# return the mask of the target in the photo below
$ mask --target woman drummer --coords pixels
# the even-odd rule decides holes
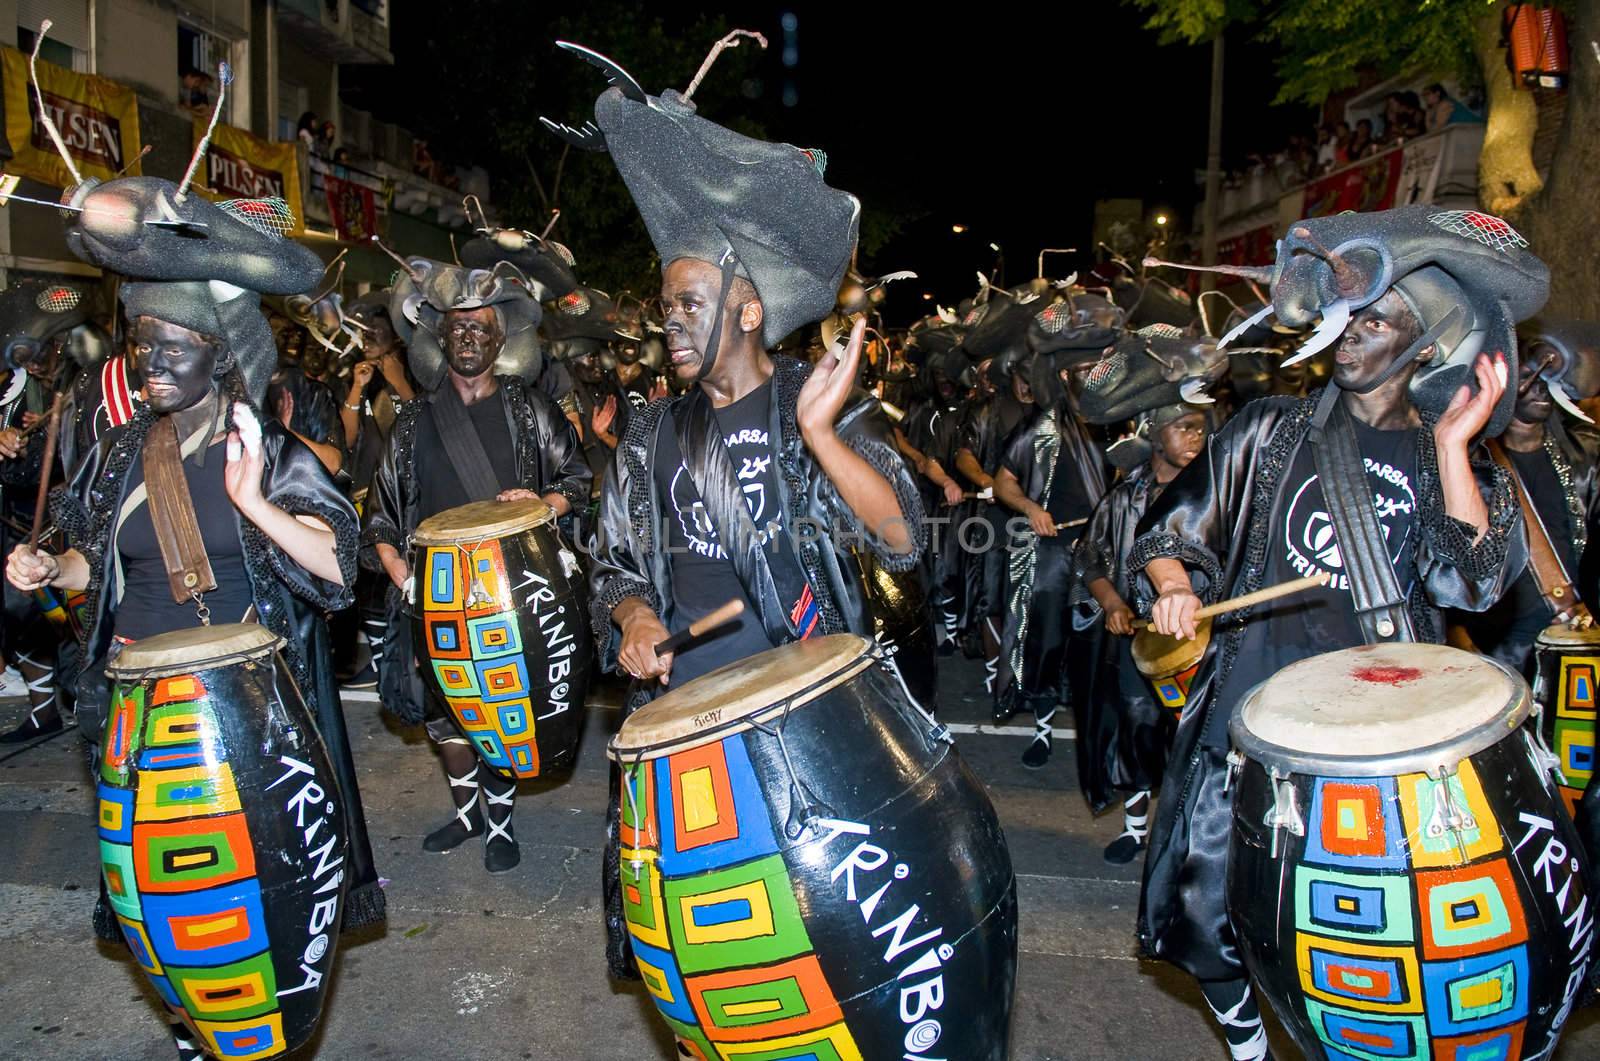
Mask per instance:
[[[278,424],[261,418],[243,385],[241,360],[273,356],[254,343],[237,350],[218,316],[218,295],[256,300],[254,293],[207,283],[124,283],[120,293],[132,326],[136,361],[145,381],[145,403],[130,422],[105,434],[54,498],[56,517],[74,547],[56,556],[19,545],[6,563],[9,582],[26,592],[47,585],[67,591],[87,590],[90,616],[78,692],[82,725],[95,741],[107,706],[106,665],[127,643],[169,631],[254,619],[284,638],[286,661],[315,713],[343,789],[349,820],[349,888],[344,927],[382,922],[384,913],[336,689],[322,612],[347,606],[356,565],[357,529],[354,512],[313,453]],[[177,604],[155,519],[173,518],[171,501],[155,502],[168,511],[153,513],[147,480],[169,462],[180,464],[184,483],[203,552],[182,557],[186,567],[210,574]],[[102,935],[117,937],[103,891],[95,922]]]

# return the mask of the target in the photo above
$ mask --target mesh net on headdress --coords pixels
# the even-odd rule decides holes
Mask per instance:
[[[1183,330],[1173,325],[1165,323],[1155,323],[1139,329],[1136,334],[1149,338],[1181,339],[1185,336]]]
[[[1428,220],[1446,231],[1473,239],[1485,245],[1504,253],[1529,247],[1528,241],[1500,217],[1475,211],[1443,211],[1430,214]]]
[[[53,285],[40,291],[35,300],[36,306],[43,311],[51,313],[64,313],[76,308],[82,299],[81,291],[58,285]]]
[[[989,305],[987,303],[971,308],[963,319],[962,324],[966,327],[970,328],[974,327],[983,320],[987,313]]]
[[[1097,362],[1087,377],[1085,383],[1085,390],[1096,392],[1121,378],[1126,362],[1126,353],[1121,346],[1115,346],[1112,351]]]
[[[563,244],[552,240],[547,242],[550,247],[554,249],[564,262],[570,267],[576,267],[574,254]]]
[[[1035,320],[1038,325],[1046,334],[1055,335],[1059,334],[1072,322],[1074,313],[1069,303],[1052,303],[1035,316]]]
[[[233,199],[220,201],[216,205],[226,213],[264,235],[282,237],[295,227],[295,218],[286,201],[280,197],[252,199]]]
[[[563,314],[571,316],[581,316],[587,314],[593,304],[587,295],[580,290],[575,290],[561,297],[558,301],[558,308]]]

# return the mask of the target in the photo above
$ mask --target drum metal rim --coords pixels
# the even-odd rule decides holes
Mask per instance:
[[[502,502],[497,501],[473,502],[438,513],[421,522],[409,537],[410,544],[420,547],[444,547],[481,543],[554,523],[556,519],[555,511],[541,498]],[[487,514],[499,510],[501,518],[484,520],[481,524],[456,530],[428,530],[430,525],[466,508],[479,508]]]
[[[1277,776],[1297,775],[1318,777],[1378,777],[1417,773],[1433,774],[1452,773],[1461,762],[1512,734],[1532,716],[1532,698],[1521,675],[1499,661],[1485,656],[1479,657],[1512,679],[1510,694],[1504,707],[1481,725],[1448,741],[1380,756],[1343,756],[1289,749],[1260,738],[1245,727],[1243,709],[1272,678],[1259,682],[1248,690],[1228,724],[1233,747]]]
[[[251,624],[229,624],[241,627],[240,633],[250,630],[260,631],[265,636],[259,639],[259,644],[251,648],[233,648],[227,651],[195,656],[187,660],[152,664],[140,667],[127,665],[124,660],[128,654],[126,650],[119,659],[106,667],[105,673],[112,681],[134,681],[188,674],[233,662],[271,658],[285,645],[284,639],[262,626]],[[171,635],[162,634],[134,644],[144,644],[148,650],[150,643]]]
[[[795,709],[808,705],[878,663],[874,650],[875,643],[858,635],[838,635],[855,637],[862,644],[862,651],[857,657],[770,705],[747,714],[675,737],[665,738],[646,745],[620,746],[624,734],[620,729],[607,744],[607,756],[622,765],[662,758],[671,754],[718,742],[734,734],[747,731]],[[650,704],[639,710],[648,710]]]
[[[1538,635],[1535,645],[1559,649],[1566,648],[1600,646],[1600,625],[1576,629],[1563,622],[1550,625]]]

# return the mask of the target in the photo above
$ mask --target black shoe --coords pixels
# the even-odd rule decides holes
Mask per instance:
[[[370,662],[347,678],[341,679],[339,683],[341,688],[355,690],[367,690],[376,688],[378,681],[378,677],[374,667]]]
[[[1129,833],[1122,833],[1104,851],[1104,859],[1108,864],[1125,865],[1133,861],[1147,846],[1146,841]]]
[[[59,732],[64,728],[64,723],[58,714],[52,714],[51,719],[41,724],[29,718],[10,731],[0,736],[0,744],[17,744]]]
[[[482,834],[482,828],[469,829],[457,819],[430,833],[424,838],[422,846],[425,852],[442,853],[452,850],[470,838]]]
[[[515,840],[509,841],[497,838],[486,844],[484,854],[484,862],[486,870],[491,873],[506,872],[516,867],[520,862],[520,846]]]
[[[957,647],[956,642],[952,639],[946,639],[939,643],[937,650],[937,656],[941,658],[948,658],[952,656],[956,653]]]
[[[1035,739],[1022,755],[1022,762],[1025,767],[1031,769],[1040,769],[1047,763],[1052,751],[1051,742],[1047,740]]]

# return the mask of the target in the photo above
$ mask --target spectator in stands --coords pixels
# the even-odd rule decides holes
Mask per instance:
[[[297,136],[299,140],[310,154],[315,154],[319,125],[318,115],[311,111],[306,111],[300,117],[297,127]]]
[[[1441,84],[1436,82],[1426,87],[1422,94],[1422,101],[1425,111],[1426,130],[1431,132],[1441,128],[1448,124],[1481,121],[1481,118],[1463,103],[1450,96]]]
[[[1351,161],[1353,157],[1349,150],[1352,133],[1349,124],[1342,121],[1336,124],[1334,139],[1334,163],[1335,167],[1343,166]]]
[[[1332,169],[1336,163],[1336,145],[1333,127],[1329,125],[1323,125],[1319,131],[1316,158],[1316,172],[1324,173]]]
[[[1372,133],[1373,125],[1370,119],[1363,118],[1357,122],[1355,130],[1350,136],[1347,149],[1348,160],[1355,161],[1366,158],[1374,153],[1374,146]]]
[[[210,74],[193,68],[188,68],[182,73],[179,104],[182,108],[197,116],[208,117],[213,101],[212,89],[215,81]]]
[[[322,124],[317,138],[316,153],[320,157],[327,160],[332,160],[336,152],[337,140],[335,124],[330,120],[325,120]]]

